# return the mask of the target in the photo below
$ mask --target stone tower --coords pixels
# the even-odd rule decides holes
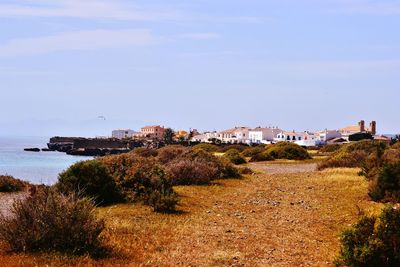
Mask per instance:
[[[370,124],[369,130],[372,135],[376,135],[376,121],[372,121]]]
[[[360,132],[365,132],[365,122],[366,121],[362,120],[358,123],[360,130]]]

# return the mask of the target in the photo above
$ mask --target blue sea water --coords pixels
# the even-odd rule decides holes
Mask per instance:
[[[23,149],[32,147],[43,148],[47,148],[48,137],[0,137],[0,175],[8,174],[20,179],[36,184],[54,184],[57,180],[58,174],[76,162],[83,160],[92,159],[89,157],[70,156],[64,153],[56,152],[27,152]]]

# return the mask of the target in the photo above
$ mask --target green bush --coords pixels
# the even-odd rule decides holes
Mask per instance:
[[[239,151],[235,149],[231,149],[227,151],[226,151],[224,155],[224,157],[231,161],[233,164],[238,165],[246,163],[246,159],[240,155]]]
[[[219,152],[224,153],[232,149],[237,150],[239,153],[243,151],[248,148],[249,148],[249,146],[244,144],[227,144],[223,146],[219,149]]]
[[[362,141],[356,142],[350,144],[342,145],[342,147],[327,159],[323,161],[318,164],[318,169],[321,170],[328,168],[357,168],[355,167],[363,168],[362,174],[368,176],[369,170],[374,171],[373,168],[375,168],[377,164],[376,160],[381,158],[382,154],[386,147],[385,143],[377,141],[369,140]]]
[[[386,148],[386,144],[384,142],[372,140],[364,140],[362,141],[355,142],[342,146],[343,147],[339,150],[342,151],[347,152],[362,151],[363,151],[369,154],[377,151],[377,149],[382,148]]]
[[[148,197],[147,201],[150,206],[152,207],[155,212],[170,213],[172,213],[176,211],[176,205],[177,205],[179,201],[179,197],[178,196],[173,190],[169,189],[159,189],[161,190],[156,190],[151,192]]]
[[[235,167],[228,159],[222,158],[220,159],[219,160],[218,167],[220,178],[240,178],[241,176],[241,175],[238,168]]]
[[[395,202],[400,202],[400,163],[393,164],[388,164],[384,165],[375,179],[371,181],[369,189],[369,196],[375,201],[381,201],[386,202],[390,201]]]
[[[347,266],[351,267],[368,266],[380,266],[385,267],[400,266],[400,211],[399,209],[388,206],[382,212],[378,219],[376,217],[366,216],[362,216],[357,223],[353,225],[350,229],[345,230],[342,234],[341,239],[341,248],[339,256],[335,262],[337,266]]]
[[[270,151],[262,151],[262,152],[255,154],[251,157],[250,162],[254,162],[267,161],[273,161],[274,159],[269,152]]]
[[[91,160],[89,161],[83,161],[76,163],[60,174],[57,182],[55,186],[59,191],[66,194],[71,192],[88,197],[93,198],[96,203],[102,205],[113,203],[120,200],[120,196],[114,181],[103,164],[97,160]]]
[[[0,216],[0,240],[6,243],[13,252],[32,252],[53,251],[80,255],[85,253],[96,254],[103,252],[100,236],[105,227],[103,220],[97,220],[94,211],[94,206],[92,202],[87,199],[80,199],[75,195],[64,195],[52,189],[44,188],[25,200],[16,201],[13,206],[11,216],[6,217]]]
[[[242,156],[247,157],[252,157],[264,151],[265,151],[266,146],[264,145],[260,145],[256,146],[247,148],[241,152]]]
[[[373,138],[372,134],[368,133],[355,133],[357,134],[353,134],[349,136],[349,141],[354,141],[369,140],[373,140]]]
[[[268,147],[266,151],[275,159],[279,159],[298,160],[302,160],[311,159],[311,157],[308,152],[307,150],[296,144],[288,142],[280,142],[278,143]]]
[[[11,176],[6,176],[0,175],[0,192],[13,192],[22,191],[26,189],[29,184],[29,183],[26,182],[15,178]]]
[[[368,155],[366,152],[362,151],[355,151],[350,153],[341,151],[338,153],[336,153],[329,158],[319,163],[317,169],[319,170],[323,170],[329,168],[352,168],[361,167],[363,163]]]
[[[133,153],[127,153],[119,155],[103,157],[99,159],[111,175],[116,184],[118,190],[125,200],[126,201],[131,202],[140,201],[146,198],[149,193],[154,190],[156,184],[160,177],[160,169],[162,172],[162,168],[155,157],[140,157]]]
[[[140,157],[133,153],[128,153],[115,156],[108,156],[99,159],[111,174],[116,183],[118,190],[125,200],[129,202],[143,201],[144,204],[152,206],[155,212],[171,212],[175,210],[175,206],[179,200],[178,196],[173,190],[172,183],[165,178],[164,167],[160,165],[156,158],[152,157]]]
[[[204,151],[212,153],[217,152],[219,151],[219,147],[215,145],[206,143],[200,143],[202,144],[198,144],[192,147],[192,150],[204,150]]]

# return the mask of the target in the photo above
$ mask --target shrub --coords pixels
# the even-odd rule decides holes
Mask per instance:
[[[211,181],[219,178],[218,168],[203,159],[179,159],[168,164],[166,168],[166,172],[169,179],[173,185],[193,185],[207,184]]]
[[[203,150],[207,152],[217,152],[219,149],[219,147],[215,145],[206,143],[200,143],[202,144],[198,144],[192,147],[192,150]]]
[[[0,192],[14,192],[21,191],[25,190],[29,183],[26,182],[15,178],[11,176],[6,176],[0,175]]]
[[[187,185],[194,184],[206,184],[215,179],[224,178],[237,178],[241,176],[238,170],[230,161],[225,158],[216,156],[203,150],[193,150],[185,153],[173,161],[166,165],[166,170],[168,178],[172,181],[173,184]]]
[[[238,169],[228,160],[224,158],[220,158],[222,159],[219,159],[218,167],[219,173],[220,178],[240,178],[241,176],[241,175]]]
[[[398,141],[392,145],[391,148],[396,149],[400,149],[400,141]]]
[[[356,142],[345,145],[341,148],[341,151],[348,152],[348,153],[356,151],[363,151],[369,154],[374,152],[379,148],[381,147],[386,148],[386,144],[384,142],[372,140],[364,140],[362,141]]]
[[[394,266],[400,266],[400,210],[389,206],[384,208],[378,219],[376,217],[368,216],[362,216],[357,223],[353,225],[350,229],[345,230],[342,234],[341,239],[341,248],[339,256],[335,262],[337,266],[348,266],[352,267],[365,266],[381,266],[385,267]]]
[[[379,173],[376,177],[371,183],[369,189],[369,196],[375,201],[381,201],[388,202],[386,201],[400,202],[400,163],[396,163],[394,164],[388,164],[383,166]]]
[[[319,153],[332,153],[338,151],[341,147],[341,145],[337,144],[328,144],[330,145],[326,145],[322,147],[319,151]]]
[[[370,140],[366,140],[362,141],[356,142],[350,144],[344,145],[330,157],[318,164],[318,169],[320,170],[328,168],[337,168],[341,167],[346,168],[352,168],[359,167],[363,168],[362,174],[366,175],[375,166],[374,159],[371,155],[375,154],[376,158],[377,159],[381,157],[381,153],[385,150],[386,146],[383,142],[376,141]],[[370,158],[368,163],[367,161],[369,156]]]
[[[105,166],[115,182],[119,192],[126,201],[131,202],[142,200],[154,189],[155,185],[159,178],[159,173],[162,168],[154,157],[149,157],[147,158],[138,156],[133,153],[128,153],[115,156],[104,157],[99,159],[102,163]]]
[[[241,154],[245,157],[252,157],[264,151],[265,151],[266,146],[262,145],[257,145],[259,146],[250,147],[243,150]]]
[[[147,201],[150,206],[154,208],[152,209],[157,212],[170,213],[175,212],[176,210],[176,206],[179,201],[178,195],[172,190],[170,189],[159,189],[161,190],[156,190],[150,193],[150,194]]]
[[[69,195],[64,195],[52,189],[45,188],[36,193],[28,199],[15,202],[12,209],[12,215],[8,217],[0,216],[0,240],[6,243],[12,251],[17,252],[55,251],[64,253],[79,254],[90,253],[94,254],[102,252],[100,236],[105,227],[103,220],[97,220],[94,213],[94,206],[92,202],[87,199],[78,199],[75,194]]]
[[[179,196],[173,191],[172,183],[165,178],[165,174],[163,170],[159,170],[159,179],[155,183],[154,189],[148,193],[145,199],[145,203],[153,207],[153,211],[160,212],[170,213],[176,211],[176,206],[179,201]]]
[[[135,149],[130,153],[132,153],[137,156],[146,157],[157,157],[158,153],[157,149],[152,148],[140,147]]]
[[[240,177],[240,175],[237,169],[230,161],[225,158],[216,156],[203,150],[194,150],[186,153],[181,156],[181,158],[185,158],[195,160],[195,159],[202,160],[206,162],[211,166],[217,168],[218,172],[219,178],[236,178]]]
[[[173,160],[188,150],[186,147],[178,145],[171,145],[162,148],[158,150],[158,154],[157,159],[163,164],[165,164]]]
[[[243,168],[239,168],[239,172],[242,176],[243,175],[253,174],[254,172],[251,168],[247,167],[241,167]]]
[[[268,153],[269,153],[272,158],[277,159],[299,160],[303,160],[312,158],[311,157],[307,150],[296,144],[288,142],[280,142],[278,143],[268,147],[266,151]]]
[[[245,158],[241,156],[238,150],[234,149],[231,149],[226,152],[225,151],[224,157],[228,159],[232,163],[236,165],[238,165],[246,163],[246,162]]]
[[[117,185],[118,190],[126,201],[130,202],[139,201],[143,201],[144,203],[153,207],[154,211],[161,212],[171,212],[175,210],[175,206],[179,200],[178,196],[173,190],[171,182],[166,179],[164,169],[153,156],[148,158],[138,156],[132,153],[128,153],[120,155],[104,157],[100,159],[112,175]]]
[[[338,153],[336,153],[329,158],[323,161],[318,164],[318,170],[322,170],[328,168],[350,168],[361,167],[368,154],[366,152],[362,151],[356,151],[349,153],[341,151]]]
[[[120,197],[114,181],[103,164],[97,160],[92,160],[88,161],[82,161],[73,165],[59,175],[58,181],[55,186],[59,191],[66,194],[74,192],[75,193],[93,198],[97,204],[109,204],[120,200]]]
[[[248,148],[249,148],[249,146],[244,144],[229,144],[225,145],[219,149],[219,152],[224,153],[232,149],[234,149],[238,151],[239,152],[241,152]]]
[[[349,136],[349,141],[355,141],[368,140],[372,140],[373,138],[372,134],[368,133],[355,133],[357,134],[353,134]]]
[[[273,161],[274,159],[270,153],[268,152],[270,151],[264,151],[260,153],[258,153],[256,154],[251,157],[250,162],[254,162],[267,161]]]
[[[396,163],[400,161],[400,149],[387,149],[384,153],[382,157],[382,161],[386,163]]]

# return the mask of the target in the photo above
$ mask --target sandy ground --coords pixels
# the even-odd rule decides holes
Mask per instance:
[[[256,171],[267,174],[281,174],[298,173],[302,173],[311,172],[315,171],[317,167],[317,163],[292,164],[268,164],[268,165],[260,163],[251,163],[250,162],[249,167]]]

